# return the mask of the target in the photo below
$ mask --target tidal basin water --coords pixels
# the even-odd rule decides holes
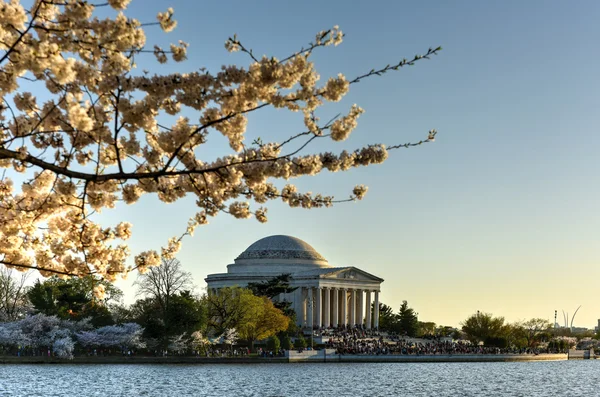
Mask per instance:
[[[0,396],[214,396],[472,396],[600,396],[600,361],[578,361],[503,363],[378,363],[301,364],[189,365],[0,365]]]

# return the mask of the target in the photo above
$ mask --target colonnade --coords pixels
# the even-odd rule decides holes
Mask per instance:
[[[379,291],[367,289],[324,287],[300,287],[294,292],[295,310],[297,315],[298,323],[303,326],[317,328],[323,328],[362,325],[367,329],[379,329]],[[374,309],[371,313],[371,295],[374,291]]]

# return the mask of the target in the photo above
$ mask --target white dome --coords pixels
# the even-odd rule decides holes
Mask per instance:
[[[304,241],[295,237],[283,235],[276,235],[263,238],[257,241],[250,246],[236,258],[236,263],[238,260],[259,259],[278,259],[289,260],[293,259],[302,260],[325,261],[327,260],[321,255],[310,245]]]

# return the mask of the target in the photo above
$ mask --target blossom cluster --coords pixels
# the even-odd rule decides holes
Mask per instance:
[[[83,0],[34,0],[26,10],[19,0],[0,0],[0,152],[0,167],[7,169],[0,181],[0,263],[23,270],[35,268],[43,275],[78,276],[91,273],[112,281],[136,268],[142,273],[165,258],[173,258],[181,247],[182,236],[171,237],[162,249],[142,251],[129,263],[130,252],[126,242],[133,234],[132,225],[125,221],[108,228],[94,221],[93,213],[117,207],[118,203],[135,204],[144,194],[152,194],[168,204],[192,194],[199,208],[193,211],[183,235],[192,235],[195,228],[223,211],[239,219],[254,217],[261,222],[267,222],[266,201],[280,199],[292,207],[329,207],[337,201],[334,197],[310,192],[299,192],[291,182],[281,189],[272,182],[317,174],[325,170],[335,172],[383,162],[389,154],[385,145],[370,145],[353,151],[305,153],[299,150],[315,139],[346,140],[357,126],[357,120],[363,110],[356,105],[329,124],[321,124],[317,112],[325,103],[341,101],[353,83],[340,73],[323,84],[310,55],[318,48],[341,44],[344,35],[338,27],[319,32],[311,45],[283,59],[265,56],[257,58],[234,36],[225,43],[228,51],[239,51],[251,58],[248,67],[228,65],[213,73],[203,68],[194,72],[157,75],[135,73],[136,63],[147,52],[154,53],[157,63],[186,60],[188,44],[181,41],[164,50],[160,46],[148,51],[142,22],[125,15],[130,0],[109,0],[107,4],[116,10],[116,17],[100,18],[95,5]],[[302,113],[305,131],[276,142],[245,143],[249,114],[268,107]],[[202,161],[197,150],[214,130],[226,139],[232,151],[212,161]],[[157,14],[157,24],[167,33],[177,26],[173,8]],[[171,127],[158,124],[162,115],[189,115],[195,112],[196,119],[180,116]],[[20,87],[24,83],[47,91],[43,101]],[[367,188],[357,185],[348,201],[364,198]],[[13,181],[15,173],[24,173],[25,182],[16,187]],[[105,293],[99,286],[93,293],[100,298]]]

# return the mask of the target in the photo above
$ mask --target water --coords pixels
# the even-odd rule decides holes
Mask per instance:
[[[594,361],[574,361],[507,363],[371,363],[213,365],[0,365],[0,396],[178,396],[329,396],[505,396],[600,396],[600,360]]]

